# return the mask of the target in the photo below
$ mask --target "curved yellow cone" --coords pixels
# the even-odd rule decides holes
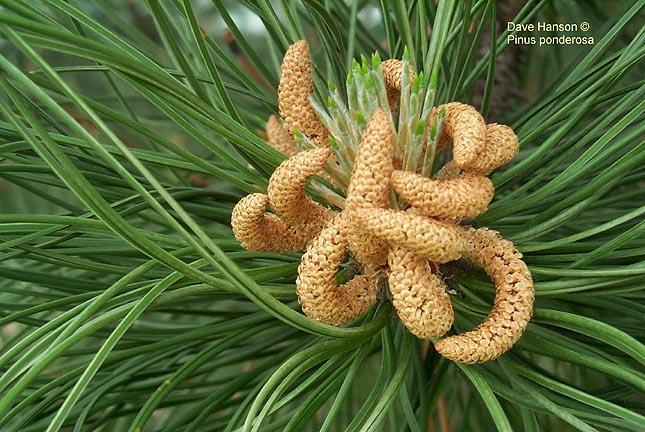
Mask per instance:
[[[278,98],[280,114],[289,133],[293,134],[296,129],[300,131],[319,146],[327,146],[328,132],[316,115],[308,99],[314,92],[314,86],[312,74],[312,67],[308,52],[308,46],[305,40],[301,40],[290,46],[285,54],[281,67],[281,75],[278,90]]]
[[[376,281],[373,276],[367,275],[356,276],[348,282],[340,286],[337,285],[336,276],[339,267],[348,250],[348,245],[346,236],[347,228],[342,216],[338,216],[329,223],[311,243],[301,260],[296,281],[296,290],[303,312],[312,319],[332,325],[342,325],[357,317],[368,309],[376,300]]]
[[[442,222],[409,212],[389,210],[364,208],[356,212],[358,218],[368,232],[380,239],[386,241],[392,246],[397,245],[415,251],[427,259],[436,263],[444,263],[459,259],[465,251],[466,245],[465,230],[454,224]]]
[[[373,207],[384,208],[388,206],[390,187],[390,176],[393,170],[392,157],[392,142],[394,131],[384,111],[378,107],[366,126],[361,142],[358,147],[347,195],[345,210],[348,222],[354,227],[348,239],[351,249],[363,264],[372,264],[376,266],[384,264],[386,260],[387,252],[385,245],[373,238],[365,231],[354,213],[364,207]]]
[[[483,153],[471,163],[469,167],[470,171],[487,175],[496,169],[509,163],[519,151],[519,144],[517,136],[511,128],[500,124],[493,123],[486,125],[486,147]]]
[[[472,106],[456,102],[452,102],[445,105],[445,116],[442,135],[452,138],[453,144],[453,158],[452,162],[459,168],[467,170],[476,160],[479,155],[482,154],[485,148],[486,132],[486,125],[480,113]]]
[[[283,126],[275,115],[271,115],[267,121],[266,128],[267,140],[268,144],[287,156],[290,157],[296,154],[300,151],[293,138]]]
[[[393,59],[389,59],[381,62],[381,68],[387,93],[388,102],[391,110],[394,113],[398,111],[398,107],[400,100],[400,96],[403,71],[403,63],[401,60]],[[409,78],[411,83],[416,78],[416,74],[411,65],[409,68]]]
[[[446,338],[437,342],[435,348],[440,354],[449,359],[465,363],[477,363],[493,360],[511,348],[524,332],[532,315],[534,296],[533,282],[529,271],[520,254],[510,241],[503,239],[497,232],[486,229],[471,230],[468,251],[465,256],[474,263],[484,269],[495,283],[496,293],[492,310],[483,323],[473,330],[459,335]]]
[[[280,252],[305,249],[307,239],[275,215],[265,213],[269,200],[265,194],[256,193],[245,197],[237,203],[232,212],[231,224],[235,236],[246,250],[269,252]]]
[[[433,273],[427,260],[415,253],[402,247],[394,246],[387,257],[390,270],[388,281],[394,307],[402,323],[416,336],[422,339],[441,336],[450,329],[455,318],[449,297],[445,290],[445,285],[440,277]]]
[[[392,187],[404,200],[427,216],[448,219],[458,220],[466,218],[473,218],[485,212],[494,194],[494,188],[491,181],[487,177],[467,174],[449,179],[431,179],[414,173],[403,171],[394,171],[391,177]]]
[[[316,148],[311,150],[304,151],[297,154],[284,162],[276,168],[269,181],[268,194],[271,207],[275,214],[302,233],[306,237],[314,237],[333,215],[333,212],[306,196],[305,189],[307,179],[317,174],[323,167],[331,152],[330,148]]]

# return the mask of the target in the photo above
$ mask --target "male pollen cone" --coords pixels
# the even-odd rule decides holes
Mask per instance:
[[[288,157],[290,157],[296,154],[300,151],[294,139],[283,126],[275,115],[271,115],[267,121],[266,128],[267,140],[268,144]]]
[[[485,175],[489,174],[496,169],[509,163],[519,151],[519,145],[517,136],[511,128],[505,125],[493,123],[486,125],[486,148],[468,167],[470,171],[479,173]]]
[[[327,146],[328,132],[313,110],[308,98],[314,94],[314,86],[312,74],[312,66],[308,52],[307,41],[301,40],[290,46],[284,56],[281,68],[281,75],[278,90],[278,98],[280,114],[285,124],[287,131],[293,134],[296,129],[300,131],[319,146]]]
[[[460,220],[466,218],[473,218],[484,212],[487,208],[494,195],[494,188],[491,181],[487,177],[475,175],[465,174],[449,179],[432,179],[410,172],[397,170],[393,172],[391,179],[393,189],[408,203],[419,210],[426,216],[444,219]]]
[[[435,349],[447,359],[464,363],[477,363],[493,360],[511,348],[520,337],[526,328],[531,317],[534,299],[534,290],[531,275],[520,254],[510,241],[503,239],[497,232],[486,229],[471,230],[468,249],[465,255],[471,261],[485,270],[496,284],[496,293],[492,310],[484,322],[472,331],[440,340],[435,345]]]
[[[282,252],[296,250],[304,250],[307,239],[275,215],[265,213],[269,200],[268,196],[260,193],[255,193],[247,196],[240,200],[233,209],[231,220],[231,225],[235,236],[246,250],[269,252]]]
[[[427,259],[436,263],[444,263],[460,259],[466,247],[466,240],[464,236],[464,229],[454,224],[439,221],[409,212],[403,212],[387,209],[364,208],[356,212],[356,216],[368,232],[376,237],[392,244],[401,246],[414,251]]]
[[[467,170],[469,166],[474,163],[479,155],[484,151],[486,144],[486,125],[484,120],[480,113],[472,106],[457,102],[452,102],[444,105],[445,109],[445,116],[442,135],[452,138],[453,144],[453,163],[458,167]]]
[[[441,336],[449,330],[454,320],[454,315],[449,296],[445,290],[445,285],[439,276],[433,273],[427,260],[415,253],[402,247],[395,246],[389,251],[388,262],[390,269],[388,281],[394,307],[402,323],[417,337],[423,339]]]
[[[365,128],[361,142],[358,147],[347,194],[345,212],[351,225],[355,228],[350,231],[349,240],[350,248],[361,262],[377,266],[386,263],[386,248],[384,244],[376,240],[365,232],[356,218],[356,212],[364,207],[386,208],[389,202],[390,182],[389,178],[393,170],[392,157],[392,142],[394,131],[384,111],[379,107],[372,116]]]
[[[381,62],[381,71],[383,75],[389,105],[393,113],[397,113],[400,100],[400,94],[402,82],[403,67],[403,63],[401,60],[393,59],[389,59]],[[416,73],[411,65],[409,68],[409,76],[410,84],[416,77]]]
[[[372,275],[359,275],[339,287],[335,279],[338,269],[348,250],[346,221],[344,215],[338,215],[327,224],[316,238],[311,242],[301,260],[296,281],[296,290],[303,312],[312,319],[331,325],[343,325],[365,312],[376,300],[376,282]]]
[[[334,213],[311,199],[305,193],[306,182],[309,178],[320,172],[331,153],[331,148],[321,148],[303,151],[282,162],[270,177],[268,188],[268,194],[272,210],[287,223],[302,232],[304,236],[309,238],[318,233]]]

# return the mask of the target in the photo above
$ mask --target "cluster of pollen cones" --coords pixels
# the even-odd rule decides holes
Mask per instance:
[[[436,265],[464,258],[485,270],[497,286],[493,309],[485,321],[472,331],[438,340],[434,346],[440,354],[454,361],[473,363],[492,360],[508,350],[521,336],[531,317],[534,294],[531,276],[518,251],[495,231],[461,226],[458,221],[475,217],[485,211],[495,192],[487,174],[512,160],[518,149],[517,137],[508,126],[487,124],[473,107],[459,103],[446,103],[440,146],[452,140],[452,159],[432,179],[410,172],[395,170],[393,162],[393,137],[396,132],[384,111],[378,108],[365,127],[355,160],[343,210],[338,213],[310,199],[305,193],[306,181],[321,172],[326,163],[334,161],[328,142],[329,133],[314,113],[309,98],[313,93],[312,67],[306,42],[300,41],[289,47],[283,61],[279,92],[280,120],[272,116],[267,123],[268,142],[290,157],[278,167],[271,177],[266,195],[257,193],[246,196],[235,207],[232,216],[233,233],[247,250],[280,252],[295,250],[305,251],[298,270],[297,293],[303,312],[313,319],[332,325],[342,325],[359,316],[376,302],[379,286],[387,279],[393,305],[402,323],[416,336],[423,339],[440,338],[453,326],[454,314],[444,281],[438,273]],[[402,63],[397,60],[386,60],[381,66],[390,102],[395,103],[400,88]],[[362,272],[339,286],[336,275],[347,255],[360,264]],[[292,137],[297,129],[317,145],[314,149],[300,151]],[[393,190],[402,204],[401,209],[392,209],[390,197]]]

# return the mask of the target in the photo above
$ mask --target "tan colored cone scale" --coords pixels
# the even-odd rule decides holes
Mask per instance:
[[[476,217],[485,211],[494,194],[494,188],[488,177],[472,175],[462,175],[455,178],[443,180],[433,180],[414,173],[403,171],[394,171],[391,177],[392,186],[399,196],[416,208],[421,210],[424,215],[444,219],[460,219]]]
[[[306,180],[317,174],[323,167],[331,152],[330,148],[316,148],[309,150],[303,151],[285,161],[276,168],[269,181],[268,192],[271,207],[275,214],[302,233],[306,237],[314,237],[333,215],[333,212],[310,199],[305,193]]]
[[[307,41],[301,40],[290,46],[285,54],[281,67],[281,75],[278,90],[278,98],[280,114],[289,133],[293,134],[296,129],[320,146],[327,146],[328,132],[316,115],[308,99],[314,92],[314,86],[312,72],[312,65],[309,57]]]
[[[532,315],[534,296],[533,282],[529,271],[520,254],[510,241],[503,239],[497,232],[486,229],[473,230],[470,233],[469,246],[466,257],[487,272],[496,285],[496,294],[492,310],[483,323],[473,330],[460,335],[448,337],[436,343],[435,348],[440,354],[449,359],[465,363],[477,363],[493,360],[511,348],[525,330]]]
[[[401,321],[416,337],[423,339],[441,336],[449,330],[454,320],[454,315],[449,296],[445,290],[445,285],[441,279],[433,273],[426,259],[407,249],[396,246],[391,249],[388,258],[389,270],[389,289],[392,295],[392,302]]]
[[[305,249],[307,239],[301,235],[275,215],[265,213],[269,200],[265,194],[256,193],[247,196],[239,201],[232,212],[231,225],[235,236],[246,250],[269,252],[281,252]]]
[[[382,109],[378,108],[373,115],[366,126],[361,142],[358,147],[347,195],[345,211],[347,219],[354,228],[349,236],[350,248],[361,262],[380,265],[385,263],[387,252],[384,244],[374,239],[362,229],[355,215],[356,211],[364,207],[374,207],[383,208],[388,206],[389,201],[390,183],[389,178],[393,170],[392,159],[392,142],[394,131],[386,115]]]
[[[444,165],[442,166],[435,176],[435,180],[446,180],[453,179],[461,175],[466,173],[466,171],[456,166],[453,161],[449,161]]]
[[[398,110],[398,106],[400,102],[400,96],[402,81],[403,67],[403,63],[401,60],[393,59],[389,59],[381,62],[381,70],[386,88],[388,101],[391,111],[395,114]],[[409,68],[409,74],[410,84],[416,78],[416,74],[411,65]]]
[[[486,125],[481,115],[474,107],[464,104],[455,102],[444,105],[446,114],[444,122],[442,135],[452,138],[453,144],[453,162],[457,167],[465,169],[472,164],[485,148],[486,132]]]
[[[446,114],[443,129],[436,149],[442,150],[451,138],[453,142],[453,159],[438,172],[437,178],[447,178],[454,177],[465,171],[486,176],[496,169],[510,162],[519,150],[518,138],[510,127],[494,123],[486,125],[483,119],[474,107],[456,102],[445,104]],[[430,118],[435,119],[438,111],[434,108]]]
[[[366,208],[356,212],[357,217],[367,231],[378,238],[386,241],[391,245],[397,245],[413,250],[427,259],[437,263],[444,263],[456,260],[462,256],[467,244],[464,234],[464,229],[454,224],[442,222],[409,212],[405,213],[387,209],[372,209]]]
[[[275,115],[271,115],[267,121],[266,127],[267,143],[288,157],[290,157],[298,153],[300,150],[292,136],[286,130]]]
[[[348,250],[345,222],[343,216],[338,216],[332,219],[329,223],[311,243],[302,258],[298,271],[298,277],[296,281],[296,290],[303,312],[312,319],[332,325],[342,325],[357,317],[368,309],[376,300],[376,280],[368,275],[359,275],[339,287],[336,282],[336,276],[339,267]]]
[[[487,175],[496,169],[509,163],[519,151],[519,145],[517,136],[510,127],[503,125],[493,123],[486,125],[486,148],[467,168],[472,172],[476,172]]]
[[[388,205],[389,195],[389,178],[393,170],[392,159],[392,142],[394,131],[382,108],[378,108],[373,115],[366,126],[361,142],[358,147],[351,178],[347,193],[346,208],[350,211],[366,206],[375,207],[382,207]]]

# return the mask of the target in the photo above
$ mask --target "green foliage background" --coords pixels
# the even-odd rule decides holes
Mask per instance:
[[[645,170],[643,58],[645,54],[644,1],[527,1],[513,20],[517,22],[590,22],[594,46],[524,47],[521,57],[507,55],[505,23],[496,24],[503,1],[389,0],[345,2],[340,0],[248,0],[237,2],[174,0],[0,0],[0,349],[0,431],[297,431],[440,431],[642,431],[645,349],[643,345],[645,255],[643,186]],[[509,167],[493,175],[497,198],[478,222],[499,231],[522,251],[536,281],[536,311],[528,330],[513,350],[495,362],[470,367],[445,361],[405,331],[384,303],[346,329],[313,323],[299,312],[293,288],[299,255],[250,253],[241,249],[228,227],[231,208],[245,192],[264,191],[269,174],[283,158],[258,135],[270,113],[275,113],[280,60],[288,44],[305,37],[311,44],[320,90],[328,79],[341,89],[350,59],[378,51],[382,58],[399,58],[407,45],[416,68],[435,74],[438,102],[481,100],[482,111],[515,128],[523,150]],[[489,311],[494,290],[485,275],[457,268],[454,284],[463,295],[454,298],[457,332],[474,327]],[[510,80],[494,83],[500,63],[511,67]]]

